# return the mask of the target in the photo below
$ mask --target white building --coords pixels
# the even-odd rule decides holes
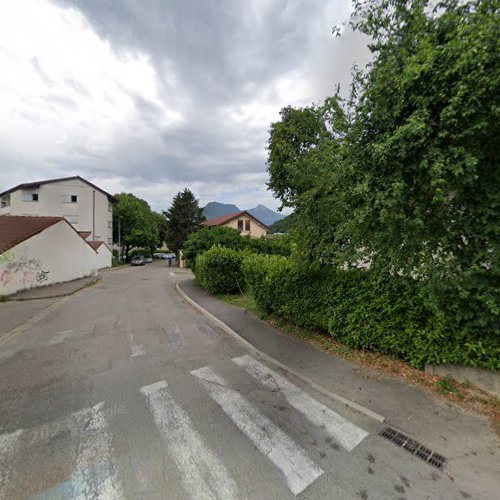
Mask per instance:
[[[118,202],[113,196],[79,176],[69,177],[22,184],[0,193],[0,215],[64,217],[88,241],[101,241],[110,246],[112,245],[112,213],[113,205]]]
[[[12,216],[0,216],[0,296],[13,294],[21,290],[69,281],[96,274],[98,269],[111,266],[111,249],[102,242],[85,240],[65,218],[60,217]]]

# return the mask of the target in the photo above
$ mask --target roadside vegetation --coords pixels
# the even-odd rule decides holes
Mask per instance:
[[[284,206],[295,210],[290,235],[279,243],[288,246],[288,254],[234,245],[229,235],[199,231],[184,246],[198,283],[213,293],[234,293],[253,300],[258,311],[295,328],[302,328],[369,357],[391,356],[420,369],[426,364],[457,364],[500,370],[500,277],[499,266],[500,212],[499,135],[500,130],[499,11],[498,0],[464,1],[446,0],[437,4],[426,1],[383,0],[356,4],[350,27],[371,37],[372,62],[363,70],[355,69],[350,96],[343,98],[340,91],[323,102],[302,108],[284,107],[279,121],[271,125],[268,147],[269,187]],[[453,394],[448,382],[440,382],[438,389]]]

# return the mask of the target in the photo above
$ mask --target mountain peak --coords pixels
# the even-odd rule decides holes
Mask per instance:
[[[209,220],[221,216],[241,211],[242,210],[233,204],[225,204],[214,201],[212,201],[203,206],[203,213],[207,220]],[[262,204],[258,204],[256,207],[246,210],[259,220],[268,226],[285,217],[282,214],[275,212]]]

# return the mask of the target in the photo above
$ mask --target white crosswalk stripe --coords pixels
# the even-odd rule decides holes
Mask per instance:
[[[278,389],[290,405],[301,413],[313,424],[321,427],[345,449],[350,451],[356,447],[368,434],[365,430],[350,422],[330,409],[290,382],[280,375],[248,355],[245,355],[231,360],[236,364],[241,367],[248,373],[270,390],[274,390]]]
[[[112,439],[104,409],[104,403],[102,402],[94,406],[78,411],[62,418],[30,429],[21,429],[9,434],[0,435],[0,498],[5,498],[8,491],[10,479],[10,472],[15,464],[23,446],[46,444],[56,435],[60,434],[64,431],[69,431],[69,435],[77,438],[77,443],[72,443],[71,450],[75,461],[72,472],[68,480],[55,486],[51,491],[46,492],[48,496],[61,497],[75,499],[95,498],[118,499],[123,497],[121,486],[117,478],[112,457]]]
[[[118,499],[123,497],[120,484],[117,478],[112,459],[112,437],[108,427],[108,422],[103,410],[104,403],[100,403],[91,409],[80,432],[77,453],[76,466],[70,480],[70,498],[80,499],[95,498]]]
[[[269,458],[284,475],[289,489],[296,495],[300,493],[319,477],[323,474],[323,470],[312,461],[303,449],[269,419],[237,392],[227,387],[225,380],[214,373],[209,366],[191,372],[199,381],[213,400],[217,403],[236,425],[255,445],[265,456]]]
[[[22,429],[14,432],[0,435],[0,499],[6,498],[7,490],[10,478],[11,471],[17,456],[20,445],[20,437],[22,433]]]
[[[168,390],[166,381],[161,381],[141,388],[141,393],[146,397],[156,425],[167,446],[168,455],[173,459],[182,475],[183,484],[189,494],[195,499],[231,499],[239,497],[237,487],[235,483],[217,457],[205,446],[197,432],[194,428],[188,415],[184,409],[175,402]]]

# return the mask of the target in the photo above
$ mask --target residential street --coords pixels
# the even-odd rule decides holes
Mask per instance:
[[[141,267],[128,267],[107,273],[99,283],[64,298],[0,304],[0,499],[118,498],[221,499],[239,498],[270,499],[302,498],[307,499],[427,499],[494,498],[495,471],[498,467],[498,441],[484,420],[468,415],[463,416],[465,434],[476,426],[483,470],[449,464],[442,471],[378,435],[390,422],[382,423],[314,391],[297,379],[292,379],[214,325],[180,297],[174,284],[190,276],[186,271],[167,267],[165,260]],[[440,449],[429,442],[424,427],[415,438],[450,460],[476,449],[474,442],[458,443],[455,457],[448,456],[446,436]],[[277,355],[286,349],[272,340]],[[351,383],[343,372],[341,384]],[[435,426],[445,425],[437,415]],[[408,418],[402,413],[400,425]]]

